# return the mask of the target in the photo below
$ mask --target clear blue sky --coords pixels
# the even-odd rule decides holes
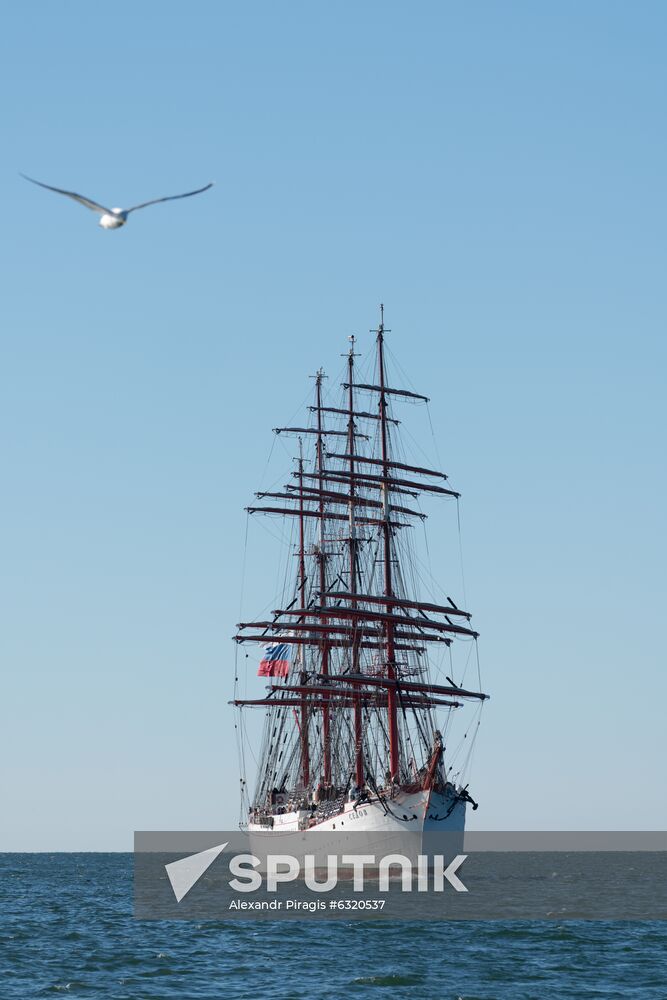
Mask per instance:
[[[218,829],[237,822],[237,770],[232,728],[233,626],[238,621],[245,506],[263,473],[275,425],[290,418],[308,390],[307,376],[322,364],[335,371],[349,333],[365,334],[385,301],[392,348],[416,385],[433,398],[431,413],[444,466],[461,490],[466,584],[480,639],[485,685],[491,693],[472,773],[477,828],[665,828],[664,622],[665,129],[667,12],[663,3],[383,3],[22,4],[5,10],[0,48],[3,93],[0,406],[2,743],[1,849],[129,849],[133,829]],[[119,232],[103,232],[87,210],[22,181],[18,171],[120,206],[217,181],[214,190],[193,200],[146,209]],[[245,613],[265,607],[275,579],[269,545],[249,566]],[[443,583],[459,572],[443,558]]]

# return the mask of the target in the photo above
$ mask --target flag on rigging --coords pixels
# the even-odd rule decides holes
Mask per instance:
[[[258,676],[285,677],[289,674],[290,658],[290,646],[286,643],[275,643],[264,646],[263,655],[258,668]]]

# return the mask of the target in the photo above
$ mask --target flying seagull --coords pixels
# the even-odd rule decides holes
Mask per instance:
[[[98,212],[101,216],[99,224],[104,229],[116,229],[122,227],[126,223],[130,213],[154,204],[189,197],[204,192],[213,186],[212,182],[199,189],[182,194],[159,198],[139,204],[127,209],[115,208],[110,209],[93,200],[76,193],[45,184],[25,175],[20,175],[27,180],[48,190],[68,196],[93,211]]]

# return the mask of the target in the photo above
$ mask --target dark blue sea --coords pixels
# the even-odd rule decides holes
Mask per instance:
[[[274,922],[196,923],[184,921],[138,921],[133,918],[132,855],[119,854],[0,854],[0,1000],[39,997],[103,997],[118,1000],[219,998],[299,1000],[314,998],[365,1000],[423,1000],[581,1000],[585,998],[667,1000],[667,922],[520,921],[412,923],[366,922]]]

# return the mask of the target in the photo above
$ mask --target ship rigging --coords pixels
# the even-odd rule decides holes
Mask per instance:
[[[404,822],[462,822],[466,802],[473,801],[449,760],[445,739],[452,714],[469,702],[482,706],[488,695],[455,681],[454,659],[449,659],[445,685],[430,667],[434,650],[452,654],[454,647],[467,643],[467,660],[473,652],[477,666],[477,632],[471,627],[471,615],[448,598],[423,600],[411,530],[428,516],[418,507],[423,498],[459,501],[459,493],[449,487],[446,473],[408,460],[400,449],[400,422],[393,408],[403,403],[428,404],[427,396],[388,383],[383,306],[375,336],[375,370],[370,381],[358,381],[356,341],[351,336],[340,400],[325,398],[325,373],[317,371],[307,425],[273,428],[279,438],[296,439],[298,453],[288,483],[256,493],[257,502],[247,508],[248,517],[269,516],[291,522],[295,562],[289,570],[280,606],[257,620],[239,622],[234,638],[239,649],[259,646],[263,650],[259,673],[270,680],[264,696],[240,697],[238,662],[234,703],[237,710],[244,772],[245,708],[258,707],[266,711],[254,795],[249,799],[245,773],[241,777],[244,817],[253,828],[318,829],[364,804],[377,810],[377,824],[402,815]],[[478,711],[467,747],[472,747],[480,715]]]

